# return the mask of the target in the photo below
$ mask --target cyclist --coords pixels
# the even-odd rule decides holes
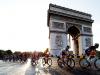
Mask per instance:
[[[96,56],[96,50],[99,46],[98,42],[97,44],[96,42],[94,46],[91,46],[85,50],[85,53],[90,59]]]
[[[71,48],[67,45],[65,49],[62,50],[60,54],[61,56],[62,61],[64,61],[64,58],[69,55],[69,48]]]
[[[48,64],[48,59],[47,61],[45,60],[49,58],[50,54],[48,47],[44,52],[44,58],[43,58],[46,64],[47,62]]]
[[[32,61],[33,62],[37,62],[38,64],[38,61],[39,57],[38,52],[34,51],[32,55],[32,59],[31,57]]]
[[[50,54],[48,47],[44,52],[44,56],[48,58]]]

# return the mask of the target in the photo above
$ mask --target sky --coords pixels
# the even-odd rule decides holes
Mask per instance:
[[[88,13],[92,15],[92,19],[94,20],[93,27],[93,43],[99,43],[100,45],[99,33],[100,25],[99,27],[100,19],[100,0],[0,0],[0,49],[7,50],[9,49],[13,51],[33,51],[35,50],[40,51],[44,50],[49,47],[49,30],[47,26],[47,12],[50,3],[58,5],[69,8],[80,11]]]

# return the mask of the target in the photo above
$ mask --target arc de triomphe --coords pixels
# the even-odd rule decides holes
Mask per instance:
[[[67,8],[52,4],[49,4],[48,16],[47,20],[47,24],[49,28],[49,34],[50,46],[50,50],[51,54],[55,56],[55,55],[59,55],[62,48],[65,48],[68,44],[69,46],[69,40],[67,35],[70,35],[72,37],[74,50],[73,50],[74,52],[73,53],[77,55],[78,55],[84,54],[85,49],[91,45],[93,44],[92,26],[93,20],[91,19],[91,15],[86,13],[82,12]]]

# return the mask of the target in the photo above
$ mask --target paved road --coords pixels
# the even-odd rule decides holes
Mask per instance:
[[[31,66],[30,60],[28,60],[28,62],[24,64],[21,64],[22,63],[4,62],[0,60],[0,75],[59,75],[58,73],[56,73],[56,71],[53,68],[48,67],[48,65],[47,66],[44,66],[44,67],[42,66],[41,60],[39,61],[40,64],[37,65],[37,66]],[[56,74],[55,74],[56,73]]]
[[[95,70],[85,70],[85,71],[79,68],[80,67],[75,68],[72,70],[73,69],[63,68],[63,69],[58,67],[56,60],[58,59],[54,58],[53,59],[53,65],[50,67],[48,67],[48,65],[43,67],[41,61],[42,60],[39,60],[39,64],[36,66],[35,67],[31,66],[30,61],[29,59],[28,62],[24,64],[17,63],[5,62],[4,62],[0,60],[0,75],[100,75],[100,72]]]

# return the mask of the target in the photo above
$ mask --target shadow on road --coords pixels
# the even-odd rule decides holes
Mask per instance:
[[[83,69],[79,68],[71,69],[67,68],[69,69],[66,69],[66,73],[67,72],[71,73],[71,75],[100,75],[100,71],[89,69]]]
[[[46,67],[48,68],[44,68],[43,70],[47,75],[49,72],[49,75],[61,75],[57,69],[50,67]]]

